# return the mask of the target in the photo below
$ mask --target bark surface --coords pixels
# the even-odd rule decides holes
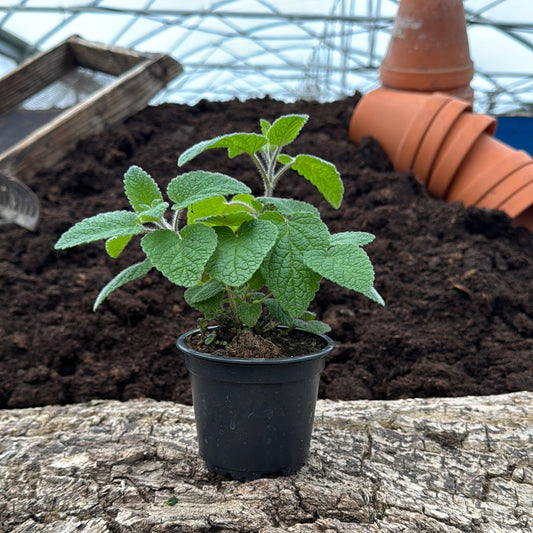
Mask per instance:
[[[309,463],[296,475],[284,478],[265,478],[249,482],[232,481],[209,474],[197,454],[193,408],[179,404],[151,400],[99,401],[74,405],[0,411],[0,532],[31,533],[185,532],[230,531],[273,533],[318,531],[367,533],[432,532],[452,533],[467,532],[528,532],[533,526],[532,392],[494,396],[386,401],[318,401]]]

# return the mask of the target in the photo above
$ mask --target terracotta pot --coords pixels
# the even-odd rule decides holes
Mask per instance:
[[[424,124],[419,128],[410,124],[424,109],[431,107],[429,103],[435,97],[431,95],[424,95],[414,92],[390,90],[381,88],[370,92],[363,96],[356,106],[351,118],[349,129],[349,135],[351,140],[358,144],[365,137],[373,137],[378,141],[389,159],[394,162],[402,144],[408,144],[404,138],[406,134],[405,124],[411,125],[408,129],[416,131],[421,135],[433,116],[433,112],[429,118],[424,113],[422,120]],[[420,139],[414,139],[409,151],[415,151]],[[437,97],[440,106],[441,98]]]
[[[530,209],[533,205],[533,180],[528,182],[528,184],[516,191],[514,194],[497,208],[507,213],[511,218],[515,219],[521,215],[522,215],[522,221],[526,223],[527,217],[523,215],[526,210]]]
[[[483,133],[493,135],[496,129],[496,119],[487,115],[481,115],[469,113],[464,113],[459,116],[457,121],[449,132],[441,146],[430,176],[427,184],[429,192],[439,198],[444,198],[450,185],[452,182],[460,165],[474,144]]]
[[[414,161],[412,169],[416,177],[424,183],[426,183],[429,177],[438,154],[445,139],[455,123],[465,111],[471,111],[471,106],[465,101],[458,99],[450,99],[443,107],[431,124],[420,144]]]
[[[383,86],[396,89],[435,92],[434,91],[448,92],[472,102],[473,94],[469,85],[473,75],[473,66],[470,55],[462,0],[401,0],[394,23],[390,40],[386,54],[382,62],[379,73]]]
[[[349,128],[349,138],[357,144],[365,137],[373,137],[379,142],[388,158],[393,162],[395,170],[404,172],[411,170],[420,181],[427,183],[428,189],[433,195],[451,201],[461,201],[466,205],[476,204],[505,210],[512,217],[516,217],[527,210],[533,202],[533,198],[526,197],[531,192],[529,175],[533,170],[533,161],[527,153],[514,149],[492,137],[496,128],[496,121],[493,117],[471,113],[471,106],[468,102],[440,93],[430,94],[381,88],[366,94],[358,103],[351,117]],[[531,220],[524,215],[525,225]]]
[[[446,196],[446,201],[462,201],[465,206],[474,205],[488,192],[507,177],[525,166],[530,164],[533,159],[525,152],[516,150],[487,134],[483,134],[473,146],[459,168]]]
[[[476,203],[479,207],[483,207],[492,209],[496,209],[506,204],[507,200],[524,189],[529,183],[533,182],[533,160],[529,164],[524,166],[507,176],[496,185],[485,193]],[[530,198],[530,202],[533,203],[533,198]],[[513,217],[519,213],[514,213]]]

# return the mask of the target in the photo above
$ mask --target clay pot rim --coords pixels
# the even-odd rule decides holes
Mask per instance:
[[[520,188],[497,208],[507,213],[513,220],[523,213],[533,205],[533,179]],[[525,203],[521,202],[522,198],[526,199]],[[523,194],[527,191],[529,194]]]
[[[477,206],[493,209],[497,209],[502,205],[512,196],[533,181],[533,160],[530,163],[523,166],[508,175],[498,183],[485,192],[481,198],[476,203]]]
[[[472,179],[464,189],[456,192],[454,196],[450,197],[448,193],[447,201],[453,201],[461,200],[466,205],[474,205],[478,203],[484,195],[510,175],[518,171],[531,163],[531,157],[524,151],[520,150],[518,151],[512,150],[507,156],[502,159],[494,166],[489,166],[483,171]],[[498,180],[491,183],[488,189],[482,185],[488,181],[490,176],[499,176]]]
[[[472,79],[474,72],[472,60],[465,64],[452,68],[409,68],[395,67],[387,65],[384,59],[379,68],[379,78],[383,85],[398,89],[407,90],[412,90],[445,91],[468,85]]]

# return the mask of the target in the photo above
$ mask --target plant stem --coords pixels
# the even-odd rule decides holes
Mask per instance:
[[[251,154],[250,158],[251,157],[259,172],[263,181],[264,189],[265,196],[269,196],[272,195],[268,193],[269,184],[269,180],[266,169],[263,164],[259,158],[256,154]]]
[[[267,161],[267,165],[266,178],[268,183],[268,187],[269,193],[264,196],[272,197],[275,186],[275,169],[277,161],[281,149],[279,146],[272,152],[268,151]]]
[[[168,229],[172,230],[173,229],[171,225],[162,217],[159,221],[154,221],[150,222],[152,223],[157,227],[153,229],[150,230],[152,231],[156,229]]]
[[[274,177],[272,181],[273,187],[273,189],[281,177],[285,172],[291,168],[292,164],[293,163],[289,163],[281,168]]]
[[[244,207],[248,211],[255,217],[256,217],[260,214],[248,204],[244,202],[233,200],[231,201],[231,205],[238,205]]]
[[[171,229],[176,232],[176,233],[181,239],[181,236],[179,232],[179,221],[182,210],[178,209],[179,210],[175,211],[173,216],[172,223],[170,229]]]
[[[238,315],[237,306],[232,289],[228,286],[226,286],[225,289],[228,296],[228,301],[232,318],[234,323],[238,325],[240,322]]]

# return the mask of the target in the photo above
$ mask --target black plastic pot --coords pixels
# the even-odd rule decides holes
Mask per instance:
[[[187,338],[197,332],[191,331],[179,337],[176,345],[183,352],[190,377],[200,453],[210,470],[221,475],[228,475],[236,479],[253,479],[266,475],[290,475],[302,467],[308,456],[318,390],[320,374],[324,367],[326,355],[334,348],[333,340],[324,335],[319,336],[324,340],[325,347],[318,352],[303,356],[269,359],[240,359],[206,354],[190,349],[187,344]]]

